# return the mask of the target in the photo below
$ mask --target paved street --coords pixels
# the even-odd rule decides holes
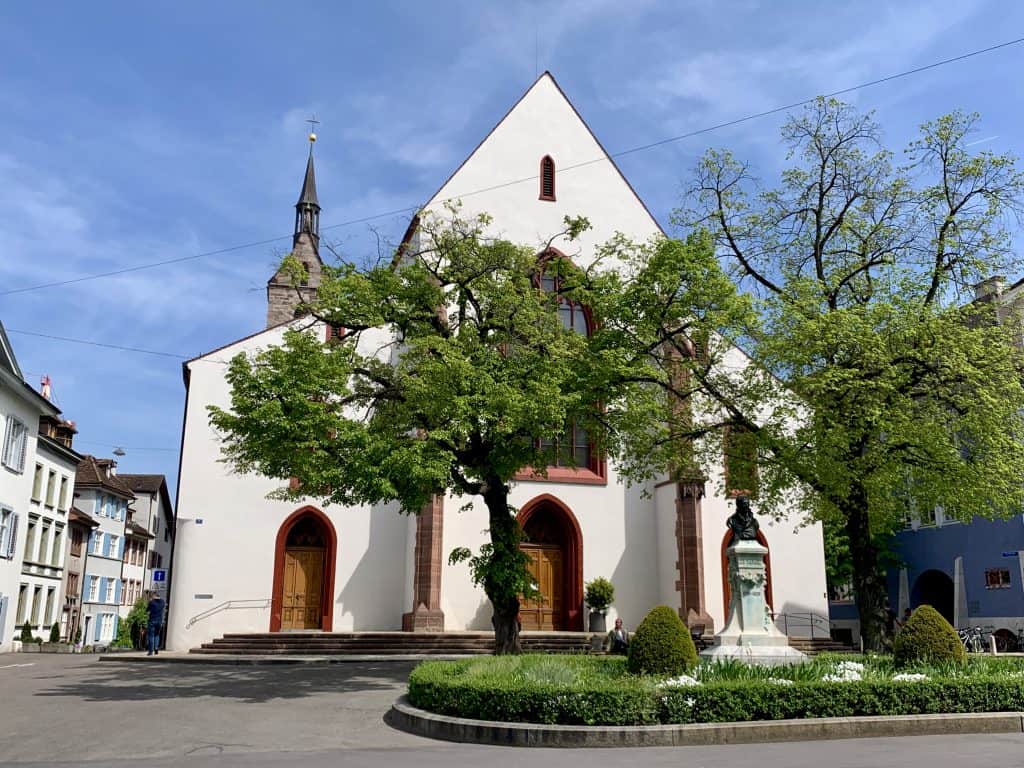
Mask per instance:
[[[987,736],[862,740],[724,747],[630,750],[528,750],[460,745],[429,741],[391,730],[381,718],[401,689],[411,663],[367,663],[326,666],[212,666],[100,663],[92,657],[0,654],[0,752],[6,765],[60,765],[127,766],[146,758],[146,766],[228,767],[291,765],[309,768],[344,765],[380,768],[425,768],[549,766],[666,766],[752,768],[860,768],[880,766],[907,768],[1010,768],[1024,765],[1024,736]]]

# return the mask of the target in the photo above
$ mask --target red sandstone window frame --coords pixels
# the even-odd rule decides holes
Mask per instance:
[[[544,155],[540,161],[540,168],[539,177],[540,181],[539,190],[539,200],[546,201],[556,201],[556,190],[555,183],[556,167],[553,158],[549,155]]]

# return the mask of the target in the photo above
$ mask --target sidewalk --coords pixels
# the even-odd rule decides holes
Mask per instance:
[[[443,654],[392,654],[370,655],[361,654],[315,655],[251,654],[208,654],[181,652],[161,652],[156,655],[150,656],[143,652],[127,652],[114,654],[99,654],[99,661],[110,662],[153,664],[243,665],[335,665],[333,664],[398,662],[405,663],[432,660],[455,660],[476,657],[473,655]]]

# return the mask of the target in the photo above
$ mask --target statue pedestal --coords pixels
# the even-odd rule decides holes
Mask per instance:
[[[777,630],[771,618],[765,598],[766,578],[764,558],[768,550],[756,541],[738,540],[726,549],[731,599],[726,625],[714,638],[715,644],[701,653],[702,657],[709,660],[724,659],[737,659],[748,663],[768,666],[801,663],[806,660],[805,654],[789,646],[787,637]]]

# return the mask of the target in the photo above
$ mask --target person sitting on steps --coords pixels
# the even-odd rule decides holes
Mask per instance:
[[[629,633],[624,629],[622,618],[616,618],[614,628],[608,634],[605,643],[605,650],[610,653],[622,655],[627,652],[629,641]]]

